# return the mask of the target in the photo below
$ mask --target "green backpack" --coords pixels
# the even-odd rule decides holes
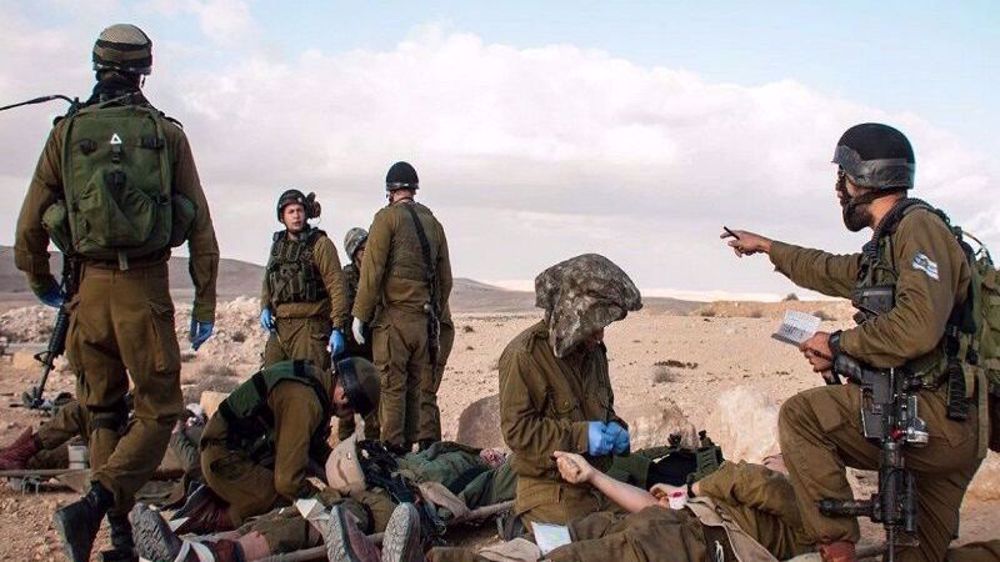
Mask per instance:
[[[980,390],[978,407],[980,419],[980,453],[984,456],[987,443],[991,450],[1000,452],[1000,272],[996,268],[989,252],[979,240],[964,232],[965,237],[972,239],[979,245],[979,250],[969,255],[972,274],[970,297],[973,303],[973,316],[976,320],[976,332],[965,341],[967,367],[971,367],[967,376],[968,395],[977,384]]]
[[[141,258],[180,244],[186,239],[195,215],[194,204],[185,197],[172,193],[172,160],[164,132],[166,119],[161,112],[148,105],[119,105],[113,101],[86,107],[70,114],[63,130],[62,178],[65,197],[46,210],[43,221],[53,241],[61,250],[94,260],[117,261],[121,270],[128,269],[129,258]]]

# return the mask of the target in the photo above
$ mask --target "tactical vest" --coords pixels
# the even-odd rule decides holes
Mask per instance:
[[[328,421],[332,413],[329,392],[331,382],[329,373],[323,370],[308,367],[304,360],[278,362],[270,367],[258,372],[234,390],[219,406],[218,411],[227,424],[227,448],[246,451],[254,461],[266,465],[273,464],[275,452],[275,420],[267,402],[271,392],[277,384],[288,381],[306,385],[313,389],[323,409],[323,419]],[[310,437],[310,458],[321,463],[325,461],[329,451],[330,424],[324,421]]]
[[[321,276],[313,261],[314,249],[317,240],[326,234],[322,230],[311,228],[296,240],[289,239],[285,230],[274,233],[270,256],[266,271],[266,276],[272,305],[276,306],[287,303],[300,302],[316,302],[329,298]]]
[[[852,304],[857,310],[854,316],[855,322],[860,325],[894,309],[896,286],[899,276],[899,265],[894,260],[892,236],[904,216],[920,209],[931,212],[937,212],[931,207],[917,199],[909,199],[899,204],[883,220],[871,239],[863,248],[861,261],[856,283],[852,293]],[[931,351],[924,355],[910,360],[902,367],[912,376],[920,379],[924,387],[933,388],[938,386],[946,369],[945,338]],[[956,308],[960,307],[962,303],[956,303]]]
[[[126,100],[117,99],[88,106],[68,115],[62,131],[62,178],[64,197],[48,208],[42,219],[52,241],[64,251],[94,260],[117,261],[121,269],[128,269],[128,259],[153,255],[180,244],[186,239],[194,218],[195,210],[191,200],[172,192],[172,158],[165,137],[166,117],[149,104],[131,104]]]

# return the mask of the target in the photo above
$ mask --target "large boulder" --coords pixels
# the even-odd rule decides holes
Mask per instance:
[[[1000,454],[989,452],[987,457],[982,463],[968,489],[966,496],[979,500],[1000,500]]]
[[[725,458],[759,463],[767,456],[779,453],[777,424],[779,408],[778,404],[766,393],[750,386],[738,386],[722,393],[718,398],[714,409],[706,421],[705,426],[709,436],[722,447]]]
[[[697,430],[678,406],[668,398],[662,398],[657,402],[638,404],[617,409],[617,414],[629,424],[630,441],[632,450],[637,450],[645,448],[666,445],[670,435],[676,433],[682,435],[682,443],[694,447],[697,443]]]
[[[499,400],[499,395],[495,394],[476,401],[466,407],[461,414],[459,420],[456,441],[476,448],[505,447],[500,425]]]

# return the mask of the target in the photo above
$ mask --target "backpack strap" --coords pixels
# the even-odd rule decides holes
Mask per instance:
[[[437,365],[440,344],[439,340],[440,334],[440,316],[438,292],[438,282],[436,274],[436,269],[433,265],[430,244],[423,226],[412,204],[403,203],[403,207],[408,211],[413,221],[422,252],[425,268],[425,277],[430,297],[430,308],[428,318],[428,341],[431,361],[431,365]]]

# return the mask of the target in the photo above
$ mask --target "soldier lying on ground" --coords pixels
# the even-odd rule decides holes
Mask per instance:
[[[496,449],[475,449],[452,442],[440,442],[423,451],[387,460],[395,465],[390,471],[401,476],[410,489],[416,491],[424,502],[439,505],[433,515],[447,522],[467,511],[512,500],[515,493],[517,479],[508,456]],[[371,466],[376,462],[385,463],[387,459],[373,460],[377,455],[367,454],[364,461],[359,462],[359,449],[373,451],[371,444],[356,442],[353,437],[337,446],[327,463],[328,487],[316,497],[327,508],[339,506],[355,518],[357,527],[365,533],[383,532],[398,501],[391,492],[373,483],[385,467]],[[293,509],[280,509],[248,522],[235,532],[216,536],[220,539],[206,545],[219,561],[230,560],[236,551],[248,559],[269,554],[290,552],[320,545],[323,538]],[[615,478],[644,485],[648,482],[684,482],[688,475],[711,472],[721,458],[721,452],[705,437],[697,450],[681,447],[678,437],[672,437],[670,445],[638,451],[627,457],[616,457],[609,471]],[[169,528],[158,513],[142,508],[136,515],[144,527],[137,535],[139,552],[151,560],[165,559],[174,560],[183,543]],[[205,537],[190,540],[207,542]]]
[[[365,415],[378,406],[379,384],[377,372],[370,362],[361,358],[349,358],[337,362],[334,371],[320,369],[305,361],[280,362],[257,373],[238,387],[222,402],[205,427],[200,444],[202,470],[207,484],[193,494],[176,516],[189,518],[179,530],[189,532],[230,530],[241,524],[249,517],[262,514],[300,498],[312,496],[316,491],[307,479],[311,468],[318,473],[328,456],[331,417],[353,416],[355,412]]]

